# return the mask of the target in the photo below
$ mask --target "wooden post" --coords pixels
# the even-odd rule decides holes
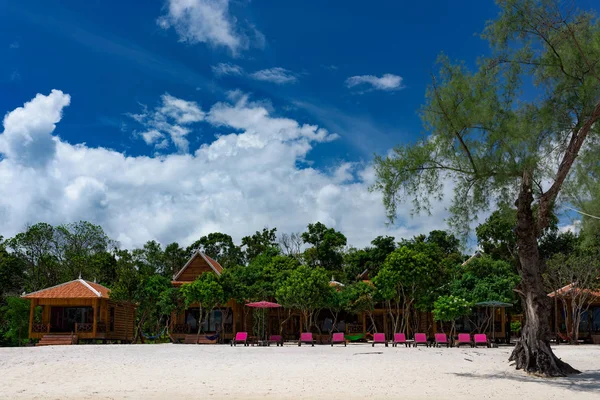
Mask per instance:
[[[368,333],[366,331],[366,312],[363,312],[362,315],[363,334],[364,334]]]
[[[32,327],[34,318],[35,302],[36,301],[35,299],[31,299],[30,302],[30,309],[29,328],[29,338],[31,338],[32,334]]]
[[[93,306],[93,330],[92,334],[93,338],[96,338],[97,326],[98,303],[98,299],[94,299]]]

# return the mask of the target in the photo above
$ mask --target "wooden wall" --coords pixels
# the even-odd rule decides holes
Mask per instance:
[[[106,310],[106,318],[102,320],[107,324],[107,339],[118,340],[132,340],[134,336],[135,324],[135,306],[127,303],[121,303],[108,300]],[[115,311],[114,318],[114,331],[110,331],[110,309],[114,307]]]

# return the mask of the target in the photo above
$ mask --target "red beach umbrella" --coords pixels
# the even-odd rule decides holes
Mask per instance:
[[[281,305],[276,303],[265,301],[261,301],[257,302],[247,303],[246,306],[256,308],[277,308],[282,307]],[[265,318],[263,315],[263,331],[266,336],[265,323]]]

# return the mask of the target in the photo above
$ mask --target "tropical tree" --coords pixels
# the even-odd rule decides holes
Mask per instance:
[[[408,318],[414,306],[430,289],[434,281],[438,267],[432,258],[427,253],[416,251],[404,245],[391,253],[387,258],[383,266],[373,281],[381,297],[385,302],[394,332],[407,332]]]
[[[450,224],[465,235],[478,212],[488,209],[492,203],[514,204],[517,210],[516,241],[525,322],[521,337],[510,357],[518,369],[545,376],[561,376],[579,372],[555,356],[550,347],[550,330],[548,324],[550,309],[542,278],[543,264],[539,254],[538,239],[548,226],[559,194],[576,160],[585,161],[586,139],[598,137],[600,112],[600,25],[593,14],[569,9],[557,0],[497,0],[501,12],[497,19],[488,23],[483,36],[491,43],[492,56],[478,60],[477,69],[472,71],[463,63],[454,64],[446,57],[440,57],[439,70],[426,94],[427,102],[422,111],[423,123],[431,135],[415,144],[397,147],[390,156],[376,158],[376,190],[382,191],[389,218],[394,219],[399,201],[405,198],[413,199],[415,211],[428,210],[432,199],[439,198],[445,185],[453,184],[454,190]],[[521,96],[526,90],[531,96]]]
[[[270,248],[278,248],[278,244],[276,236],[277,228],[270,229],[264,227],[262,231],[256,231],[252,236],[246,236],[242,238],[242,247],[245,247],[244,251],[246,260],[247,262],[251,262],[256,257]]]
[[[180,291],[181,295],[184,300],[187,308],[193,305],[198,305],[199,309],[198,331],[197,334],[199,337],[202,326],[214,308],[221,304],[224,304],[227,300],[222,286],[217,276],[211,273],[206,273],[201,275],[192,282],[182,285]]]
[[[5,299],[5,305],[0,307],[0,333],[3,333],[3,339],[10,345],[15,345],[20,346],[24,344],[28,338],[30,303],[29,301],[15,296],[10,296]],[[1,325],[5,325],[3,330]]]
[[[310,268],[305,266],[301,266],[291,272],[288,278],[281,284],[276,293],[276,298],[279,304],[285,307],[298,310],[302,314],[305,331],[309,331],[314,324],[314,319],[316,311],[325,307],[330,290],[328,273],[322,267]]]
[[[471,311],[471,303],[466,300],[466,299],[452,295],[445,296],[441,296],[434,302],[433,315],[435,321],[451,322],[451,329],[449,333],[449,337],[454,337],[456,330],[456,320],[461,317],[468,315]]]
[[[328,228],[320,222],[312,224],[308,224],[307,232],[302,233],[302,238],[305,244],[313,245],[304,252],[304,257],[307,264],[314,267],[319,266],[324,268],[329,271],[337,271],[341,269],[343,260],[342,249],[346,245],[347,241],[346,237],[341,233],[332,228]]]
[[[361,281],[349,285],[344,289],[346,298],[348,311],[357,314],[365,313],[368,315],[372,325],[376,332],[376,325],[373,317],[373,313],[377,300],[377,290],[373,284]]]

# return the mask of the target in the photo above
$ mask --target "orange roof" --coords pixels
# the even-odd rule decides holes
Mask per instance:
[[[584,291],[590,294],[591,294],[592,297],[596,297],[600,298],[600,291],[593,291],[586,289],[580,289],[576,288],[574,283],[571,283],[555,291],[549,293],[548,295],[549,297],[553,297],[558,294],[561,295],[568,295],[573,292],[577,293],[579,291]]]
[[[61,284],[24,295],[21,297],[28,299],[53,298],[61,299],[70,298],[109,298],[110,290],[107,288],[99,284],[81,279],[77,279],[72,281]]]
[[[221,272],[222,274],[223,268],[218,262],[207,255],[203,253],[204,258],[209,262],[218,273],[220,276]]]

